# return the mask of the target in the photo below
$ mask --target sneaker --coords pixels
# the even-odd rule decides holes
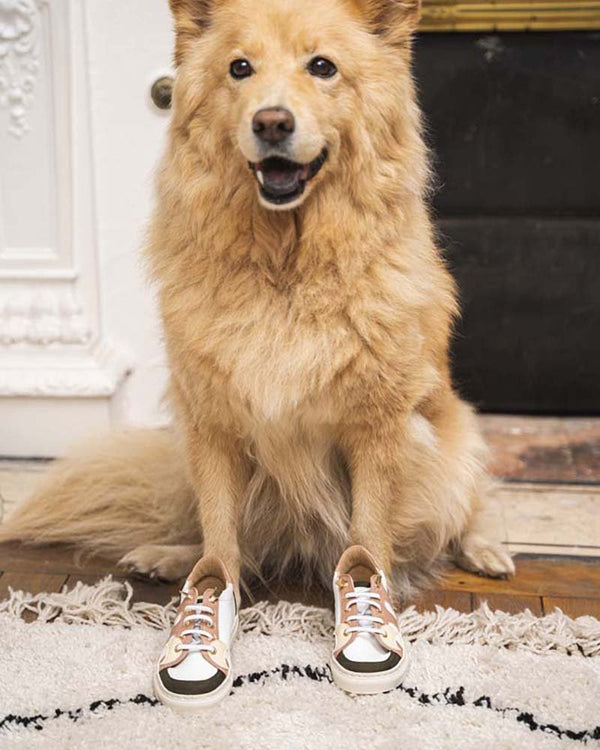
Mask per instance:
[[[237,604],[232,581],[223,563],[216,557],[203,557],[194,567],[181,591],[181,599],[176,618],[154,674],[154,689],[156,697],[168,706],[180,712],[191,712],[216,704],[230,692],[233,678],[231,667],[230,647],[238,625]]]
[[[361,546],[352,546],[343,553],[335,572],[333,582],[335,602],[335,646],[330,663],[331,670],[335,683],[345,691],[356,694],[376,694],[394,689],[402,682],[408,667],[407,651],[400,632],[396,613],[391,602],[385,575],[369,552]]]

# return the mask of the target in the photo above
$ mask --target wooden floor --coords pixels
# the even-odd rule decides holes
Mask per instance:
[[[600,559],[563,558],[516,556],[517,576],[507,581],[487,579],[453,568],[449,569],[439,587],[426,593],[415,603],[421,611],[435,609],[435,604],[469,613],[486,599],[492,608],[514,613],[528,609],[537,615],[548,614],[557,606],[572,617],[591,615],[600,618]],[[179,584],[164,584],[125,578],[122,571],[107,561],[96,559],[78,561],[72,551],[62,548],[27,549],[12,545],[0,545],[0,601],[7,596],[9,588],[26,590],[32,593],[60,591],[63,586],[72,587],[78,580],[92,584],[109,573],[120,580],[130,580],[134,590],[134,601],[148,601],[165,604],[178,592]],[[281,598],[322,606],[330,606],[330,595],[327,591],[307,592],[290,588],[283,590],[255,591],[255,598],[275,601]]]
[[[512,481],[551,482],[575,484],[600,484],[600,417],[544,417],[525,415],[480,415],[479,420],[484,436],[491,450],[491,470],[497,477]]]
[[[442,583],[415,602],[421,610],[434,609],[436,604],[470,612],[486,599],[491,607],[513,613],[528,609],[539,615],[550,612],[557,606],[571,616],[592,615],[600,618],[600,542],[597,521],[600,510],[600,495],[595,491],[600,485],[600,418],[561,418],[493,415],[480,417],[483,431],[492,450],[494,474],[508,483],[503,487],[513,493],[512,503],[520,513],[513,515],[505,542],[512,551],[564,552],[562,557],[522,554],[516,556],[517,576],[509,581],[490,580],[455,569],[448,570]],[[79,579],[90,584],[109,574],[126,581],[122,571],[106,560],[91,559],[78,561],[72,551],[62,548],[28,549],[0,544],[0,600],[6,597],[10,587],[36,593],[61,590],[62,586],[72,587]],[[26,494],[32,476],[10,462],[0,473],[0,508],[9,512]],[[282,598],[323,606],[331,606],[331,592],[304,592],[289,588],[284,590],[255,592],[255,598],[275,600]],[[178,590],[178,586],[131,580],[136,601],[167,602]],[[513,526],[522,531],[526,521],[538,534],[528,545],[516,545]],[[580,554],[599,555],[591,558],[563,556],[575,553],[578,548]],[[548,531],[558,528],[562,531],[557,541]],[[563,506],[568,507],[568,515],[554,513]],[[571,530],[567,528],[567,520],[578,521]],[[540,491],[541,483],[548,484],[546,493]],[[38,472],[45,470],[43,464],[34,466]]]

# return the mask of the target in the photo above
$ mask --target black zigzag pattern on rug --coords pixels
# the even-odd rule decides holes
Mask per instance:
[[[443,691],[430,694],[420,691],[416,688],[400,686],[396,689],[425,706],[446,705],[450,706],[483,708],[508,717],[512,716],[517,722],[521,723],[532,731],[538,731],[558,737],[584,742],[592,740],[600,740],[600,725],[591,729],[577,730],[564,728],[552,723],[544,723],[536,720],[532,713],[513,707],[495,707],[489,696],[482,696],[470,702],[464,698],[465,687],[455,689],[448,687]],[[53,713],[24,716],[9,714],[0,720],[0,732],[18,728],[30,729],[42,731],[48,722],[62,718],[67,718],[75,722],[90,714],[98,714],[104,711],[111,711],[120,706],[133,705],[156,707],[161,702],[142,693],[126,700],[112,699],[95,701],[88,706],[71,710],[56,709]],[[233,683],[232,694],[246,685],[256,684],[275,677],[286,681],[289,677],[299,677],[321,682],[334,683],[328,665],[314,667],[310,665],[302,666],[283,664],[269,671],[265,670],[238,676]]]

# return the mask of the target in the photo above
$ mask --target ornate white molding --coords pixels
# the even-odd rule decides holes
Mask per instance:
[[[110,400],[132,367],[131,357],[113,342],[103,322],[98,251],[93,198],[93,159],[87,64],[84,0],[0,0],[0,115],[8,111],[9,133],[0,129],[0,155],[8,156],[1,188],[0,247],[0,394],[4,416],[15,417],[9,397],[28,399],[29,404],[43,402],[38,411],[48,437],[54,426],[48,410],[52,399],[71,399],[84,422],[95,408],[90,400],[100,400],[108,420]],[[27,141],[13,142],[29,132]]]
[[[131,369],[131,361],[128,354],[105,342],[90,351],[84,351],[67,355],[62,350],[50,363],[46,357],[35,368],[30,361],[23,362],[13,361],[0,369],[0,397],[104,398],[112,396]]]
[[[85,344],[91,340],[91,330],[85,319],[82,307],[72,286],[56,289],[47,285],[40,288],[36,287],[14,291],[0,289],[0,345],[11,347],[18,345],[45,347],[55,344],[70,345]]]
[[[19,139],[29,131],[28,110],[33,100],[40,64],[39,58],[40,28],[39,18],[40,10],[50,0],[0,0],[0,106],[8,111],[9,119],[8,132]]]

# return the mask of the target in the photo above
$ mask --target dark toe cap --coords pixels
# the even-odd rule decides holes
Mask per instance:
[[[386,660],[369,662],[355,661],[348,659],[342,652],[336,657],[337,661],[341,666],[347,670],[360,673],[370,673],[387,671],[395,667],[400,662],[401,658],[396,652],[390,652]]]
[[[168,667],[159,672],[159,677],[162,684],[169,692],[179,695],[197,695],[210,693],[220,686],[224,682],[226,675],[219,670],[210,678],[205,680],[191,681],[181,680],[172,678],[168,673]]]

